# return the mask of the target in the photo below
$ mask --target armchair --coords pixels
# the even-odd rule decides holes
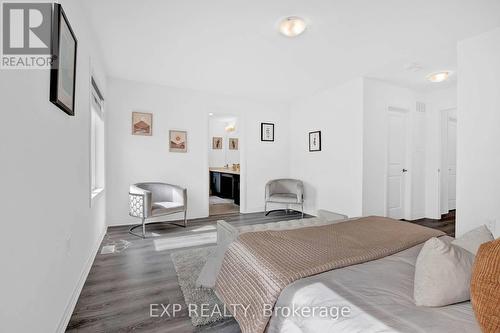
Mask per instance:
[[[129,215],[141,219],[143,223],[133,226],[128,232],[139,237],[146,238],[145,225],[147,219],[157,217],[169,215],[175,213],[184,212],[184,227],[187,227],[187,189],[178,186],[162,183],[151,182],[149,183],[139,183],[130,186],[129,193]],[[142,226],[142,236],[134,233],[134,229]]]
[[[302,181],[293,179],[275,179],[277,180],[272,180],[267,183],[265,189],[265,215],[267,216],[271,211],[267,212],[267,207],[268,203],[274,203],[287,204],[287,210],[289,205],[301,205],[302,219],[304,215],[303,209],[304,195],[303,185]]]

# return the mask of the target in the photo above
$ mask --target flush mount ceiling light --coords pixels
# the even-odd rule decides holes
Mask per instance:
[[[279,30],[284,36],[291,37],[295,37],[301,34],[305,31],[307,25],[303,18],[292,16],[284,19],[280,22],[279,26]]]
[[[447,80],[449,77],[451,73],[450,71],[440,71],[442,72],[437,72],[429,74],[426,78],[430,81],[436,83],[442,82]]]

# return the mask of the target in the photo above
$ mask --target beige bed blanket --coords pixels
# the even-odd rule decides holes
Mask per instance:
[[[264,331],[270,318],[269,312],[265,310],[273,307],[283,289],[293,281],[334,269],[361,263],[381,258],[409,248],[425,241],[432,237],[440,236],[444,234],[440,231],[409,223],[381,217],[366,217],[336,224],[281,231],[268,231],[245,233],[232,243],[226,252],[222,266],[216,281],[215,290],[218,296],[230,309],[234,309],[233,314],[243,333],[260,333]]]

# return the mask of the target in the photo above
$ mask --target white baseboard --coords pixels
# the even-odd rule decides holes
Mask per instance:
[[[86,280],[98,251],[106,233],[107,227],[103,229],[103,230],[99,236],[97,241],[82,270],[79,280],[68,304],[61,319],[56,332],[61,333],[65,332],[68,325],[77,302]]]

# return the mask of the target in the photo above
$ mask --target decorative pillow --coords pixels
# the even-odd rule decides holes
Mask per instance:
[[[434,307],[443,306],[459,302],[470,300],[470,283],[471,275],[474,259],[474,255],[466,250],[437,238],[431,238],[423,246],[417,258],[415,269],[414,290],[414,298],[416,306],[427,306]]]
[[[471,284],[471,301],[476,317],[483,332],[488,333],[500,332],[500,239],[483,244],[479,249],[473,268]]]
[[[483,225],[464,234],[460,237],[455,240],[451,243],[467,250],[475,255],[478,249],[482,244],[490,241],[494,239],[493,235],[487,227]]]

